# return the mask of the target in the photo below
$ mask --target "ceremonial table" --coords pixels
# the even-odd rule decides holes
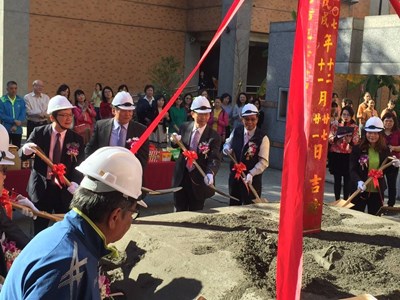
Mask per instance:
[[[143,186],[147,187],[147,188],[155,190],[160,189],[166,189],[171,188],[172,184],[173,173],[174,173],[175,162],[171,161],[164,162],[149,162],[144,172],[144,182]]]
[[[174,172],[175,162],[170,161],[168,162],[149,162],[144,172],[144,186],[150,189],[156,190],[157,189],[164,189],[171,188],[173,174]],[[10,170],[6,172],[7,177],[5,181],[5,188],[9,190],[13,189],[17,192],[27,197],[26,189],[28,182],[30,174],[30,169],[22,169],[20,170]]]

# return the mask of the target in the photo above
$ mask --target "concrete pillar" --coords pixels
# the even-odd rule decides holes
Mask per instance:
[[[197,63],[200,57],[199,58],[200,52],[200,44],[193,35],[189,34],[186,34],[185,41],[185,50],[184,73],[184,78],[186,78],[193,69]],[[184,90],[192,92],[193,96],[197,95],[198,76],[195,75],[188,84]]]
[[[220,42],[220,56],[219,67],[218,90],[219,95],[225,92],[229,93],[234,97],[236,97],[238,93],[245,90],[247,82],[247,70],[251,24],[252,0],[249,0],[244,2],[239,10],[228,26],[225,32],[222,34]],[[222,14],[225,15],[232,3],[232,0],[222,0]]]
[[[11,1],[7,0],[0,0],[0,49],[3,49],[0,52],[0,95],[6,94],[6,83],[11,80],[18,82],[18,95],[23,96],[27,93],[31,86],[28,82],[29,50],[29,0],[15,0]]]

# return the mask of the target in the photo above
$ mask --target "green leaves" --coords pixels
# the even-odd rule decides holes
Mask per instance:
[[[182,80],[183,76],[183,70],[181,62],[173,56],[168,56],[166,57],[161,57],[159,61],[152,66],[149,72],[151,82],[152,82],[155,88],[155,94],[162,94],[168,99],[171,97],[177,87],[178,83]]]

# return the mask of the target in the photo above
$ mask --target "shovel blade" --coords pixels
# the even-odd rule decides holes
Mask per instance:
[[[331,206],[341,207],[350,208],[354,206],[353,202],[352,204],[351,202],[346,205],[346,200],[341,199],[336,201],[335,201],[331,203],[328,204]]]
[[[265,198],[257,198],[251,201],[254,203],[269,203],[269,201]]]

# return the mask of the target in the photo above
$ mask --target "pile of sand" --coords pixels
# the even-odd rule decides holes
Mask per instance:
[[[115,245],[121,250],[126,249],[127,257],[121,268],[114,270],[114,274],[118,274],[118,280],[112,284],[112,289],[124,292],[127,299],[196,299],[200,294],[207,299],[274,299],[278,228],[279,204],[265,204],[243,207],[226,207],[200,213],[186,212],[153,216],[139,219],[121,241]],[[302,286],[302,299],[340,299],[363,293],[369,293],[380,299],[400,299],[400,224],[387,219],[373,216],[342,208],[331,208],[324,206],[322,232],[304,237],[304,256]]]

